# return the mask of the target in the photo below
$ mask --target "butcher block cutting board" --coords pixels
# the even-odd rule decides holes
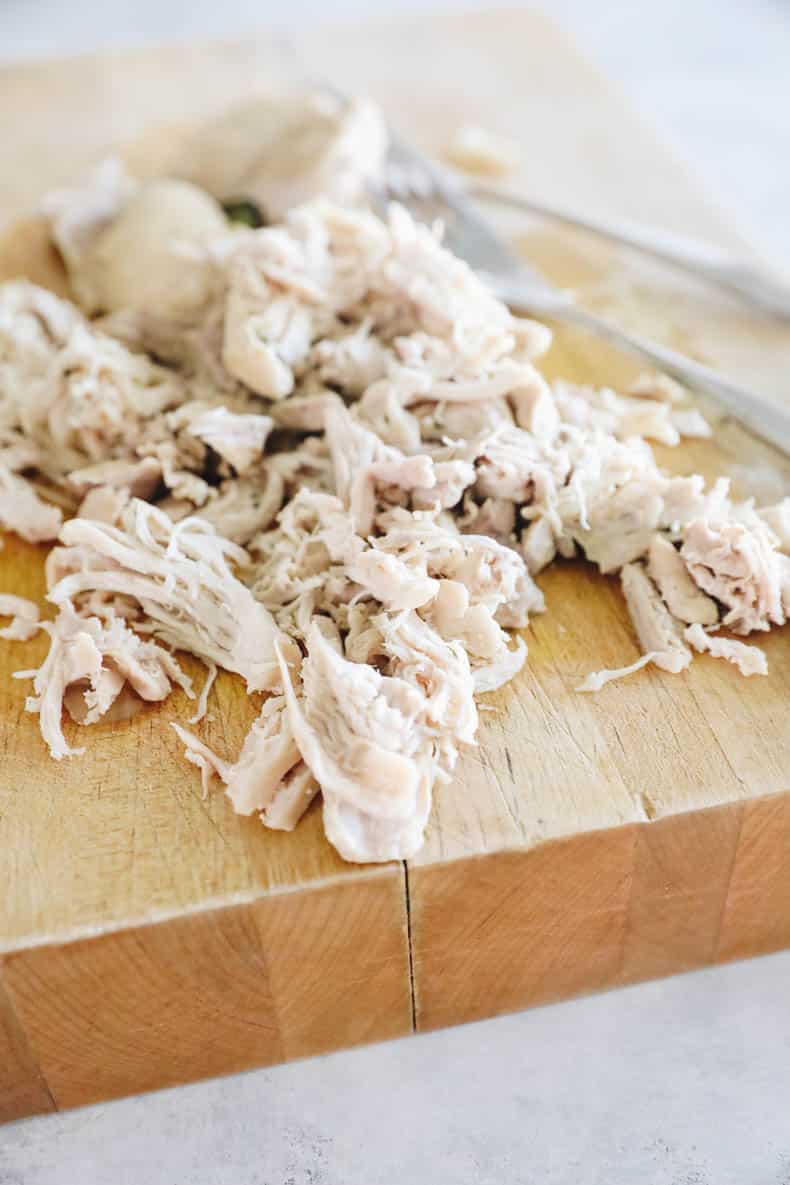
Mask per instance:
[[[317,804],[292,834],[267,832],[256,820],[237,817],[219,789],[205,798],[169,722],[192,712],[180,692],[128,722],[85,730],[85,757],[54,763],[48,757],[13,671],[38,665],[47,642],[0,643],[0,1116],[7,1119],[456,1023],[790,945],[790,631],[778,631],[763,640],[770,676],[745,682],[728,664],[702,657],[681,677],[648,669],[591,697],[573,691],[586,672],[631,661],[638,653],[616,581],[569,562],[542,577],[549,610],[526,633],[530,661],[514,684],[485,699],[478,747],[466,755],[453,785],[439,788],[425,848],[414,860],[377,867],[344,865],[324,839]],[[727,222],[552,25],[524,11],[422,18],[391,25],[312,30],[299,40],[301,67],[376,97],[401,131],[437,150],[463,119],[503,133],[521,144],[523,167],[510,186],[603,215],[639,218],[723,243],[738,244]],[[152,50],[10,68],[0,73],[2,141],[0,274],[64,283],[35,219],[17,220],[47,191],[120,144],[143,173],[163,170],[183,125],[294,69],[283,45],[264,36],[244,43]],[[687,349],[775,399],[790,398],[790,331],[725,298],[583,237],[513,217],[504,226],[546,273],[622,323]],[[737,491],[769,502],[790,489],[790,465],[729,422],[722,422],[715,439],[660,456],[674,470],[732,474]],[[636,375],[635,364],[578,333],[558,332],[548,371],[579,381],[616,385]],[[221,676],[200,734],[223,755],[235,755],[254,712],[238,679]],[[43,550],[8,539],[0,557],[0,591],[43,596]]]

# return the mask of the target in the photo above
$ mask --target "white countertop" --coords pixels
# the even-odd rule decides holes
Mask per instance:
[[[789,953],[448,1031],[0,1127],[0,1185],[488,1185],[790,1185],[790,958]],[[787,267],[790,256],[790,5],[768,0],[668,0],[648,5],[635,0],[555,0],[546,6],[672,143],[756,243]],[[87,50],[100,46],[240,34],[267,23],[284,23],[281,6],[269,0],[16,0],[0,0],[0,58],[29,57]],[[363,0],[288,0],[288,21],[372,13]],[[419,7],[420,0],[392,0],[377,11]]]

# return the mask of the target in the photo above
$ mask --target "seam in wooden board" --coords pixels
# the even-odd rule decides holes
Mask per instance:
[[[28,935],[0,943],[0,957],[50,946],[66,946],[72,942],[90,939],[151,925],[157,925],[203,914],[253,904],[293,893],[303,893],[336,886],[353,884],[356,879],[375,880],[390,874],[396,865],[390,863],[367,867],[354,866],[354,875],[341,874],[313,879],[309,883],[275,886],[264,890],[258,889],[242,891],[220,897],[210,897],[198,902],[169,909],[156,910],[144,915],[135,915],[98,923],[84,923],[65,930],[47,934]]]
[[[45,1092],[55,1111],[60,1110],[60,1106],[42,1070],[35,1044],[21,1019],[12,989],[5,976],[0,974],[0,990],[4,990],[11,1006],[12,1015],[24,1040],[31,1062]],[[136,923],[120,923],[111,927],[83,927],[80,935],[73,932],[52,945],[65,946],[71,940],[94,937],[121,931],[134,925],[151,925],[207,912],[212,906],[207,903],[203,906],[179,912],[171,911],[157,919],[145,918]],[[416,1032],[416,982],[413,945],[412,910],[408,863],[403,860],[404,896],[409,963],[410,991],[412,1014],[412,1031]],[[626,925],[623,930],[620,961],[617,974],[610,984],[600,990],[610,990],[616,987],[622,973],[622,957],[625,947],[630,901],[633,889],[633,855],[626,915]],[[236,895],[236,901],[225,899],[215,907],[225,909],[266,899],[266,895],[249,893]],[[360,871],[366,880],[382,879],[394,867],[390,864]],[[352,878],[330,877],[315,881],[309,888],[323,888],[338,884],[353,884]],[[737,807],[742,827],[744,803],[730,802],[702,809],[715,811]],[[284,886],[270,892],[267,896],[277,896],[303,890],[305,886]],[[574,838],[573,835],[545,840],[529,849],[519,848],[507,849],[514,852],[531,850],[562,839]],[[647,819],[620,825],[636,832],[637,828],[650,826],[652,820]],[[472,860],[486,860],[501,853],[494,852],[475,856]],[[759,796],[762,801],[790,792],[780,791],[775,794]],[[42,940],[25,949],[44,946],[46,941]],[[598,828],[597,831],[620,830],[619,828]],[[0,973],[6,959],[0,957]],[[573,995],[599,994],[584,991]],[[682,815],[690,812],[680,811],[673,814]],[[715,954],[710,965],[716,965]],[[574,833],[588,835],[596,832]]]
[[[417,1033],[417,1012],[412,923],[408,860],[403,860],[406,928],[406,934],[408,953],[408,962],[410,997],[410,1008],[412,1033]]]

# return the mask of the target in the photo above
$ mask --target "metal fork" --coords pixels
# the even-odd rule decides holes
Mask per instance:
[[[761,439],[790,456],[790,411],[729,381],[711,369],[670,348],[625,331],[601,317],[578,307],[571,295],[554,287],[537,271],[514,254],[470,203],[461,187],[444,171],[390,131],[390,145],[384,182],[372,194],[379,206],[395,200],[406,206],[418,221],[430,223],[440,219],[444,225],[446,245],[487,280],[495,294],[508,305],[537,316],[542,316],[583,329],[645,359],[686,386],[712,397],[733,417]]]
[[[544,203],[496,188],[475,183],[467,186],[468,193],[474,198],[554,220],[646,254],[682,269],[700,279],[731,291],[748,303],[776,317],[790,320],[790,284],[761,265],[751,264],[734,256],[731,251],[713,244],[644,225],[589,216],[570,209]]]

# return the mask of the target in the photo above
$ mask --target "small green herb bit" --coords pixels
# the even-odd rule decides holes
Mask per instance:
[[[244,225],[254,229],[264,226],[264,218],[260,208],[252,199],[243,198],[229,200],[223,203],[223,210],[230,221]]]

